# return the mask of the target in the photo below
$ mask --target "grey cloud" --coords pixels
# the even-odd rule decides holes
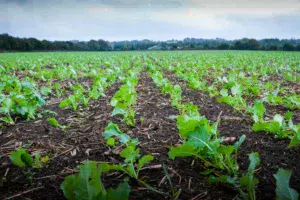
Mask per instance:
[[[6,32],[15,36],[24,37],[35,37],[40,39],[61,40],[69,40],[76,39],[85,40],[102,38],[108,40],[145,39],[145,38],[157,40],[173,39],[182,39],[186,37],[194,37],[213,38],[218,37],[232,39],[247,37],[259,38],[272,37],[287,38],[296,37],[300,38],[300,11],[292,14],[281,12],[273,15],[270,6],[268,8],[269,15],[260,14],[258,15],[255,9],[248,11],[246,15],[242,12],[231,12],[237,10],[226,8],[243,7],[249,6],[253,8],[259,4],[257,0],[253,3],[243,0],[238,4],[236,0],[211,1],[205,0],[167,0],[163,1],[153,0],[102,0],[98,1],[94,0],[51,0],[25,0],[21,1],[13,0],[0,0],[0,33]],[[282,6],[288,8],[295,4],[296,0],[287,0],[287,3]],[[260,5],[264,3],[270,3],[270,0],[261,0]],[[198,26],[204,21],[206,21],[206,26]],[[280,1],[275,1],[276,6],[280,5]],[[213,9],[218,7],[218,13]],[[202,14],[197,17],[197,12]],[[196,14],[194,19],[192,13]],[[209,9],[202,9],[207,6]],[[223,5],[225,8],[219,8]],[[205,14],[200,12],[204,10]],[[226,2],[229,4],[225,7]]]

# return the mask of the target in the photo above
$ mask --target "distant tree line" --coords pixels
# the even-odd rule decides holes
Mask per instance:
[[[183,40],[156,41],[148,40],[116,41],[112,42],[105,41],[101,39],[97,40],[83,41],[79,41],[75,40],[71,41],[57,41],[39,40],[35,38],[20,38],[11,36],[7,34],[0,34],[0,52],[3,51],[126,51],[154,49],[161,50],[270,50],[274,51],[278,50],[289,51],[300,51],[300,39],[264,39],[258,40],[245,38],[237,40],[227,40],[219,38],[213,39],[186,38]]]

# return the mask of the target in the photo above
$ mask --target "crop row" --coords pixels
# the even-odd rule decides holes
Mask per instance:
[[[230,67],[216,66],[207,67],[202,65],[197,66],[195,62],[184,62],[187,58],[180,62],[180,61],[175,64],[170,64],[171,60],[164,59],[160,62],[157,58],[156,63],[160,66],[176,74],[181,79],[187,82],[188,86],[192,89],[203,91],[209,93],[211,97],[216,97],[218,102],[227,104],[238,111],[251,115],[253,120],[253,130],[257,132],[262,131],[274,134],[276,138],[286,138],[291,140],[289,147],[294,147],[300,145],[300,124],[294,124],[292,118],[294,109],[297,113],[300,107],[300,96],[297,90],[290,89],[290,86],[280,86],[284,83],[269,80],[269,76],[280,71],[279,69],[270,65],[258,69],[255,65],[247,68],[234,66]],[[270,106],[282,105],[291,110],[284,114],[274,113],[274,116],[266,115],[267,111],[264,105],[272,105]],[[298,71],[290,65],[289,69],[295,73]],[[211,84],[206,80],[212,80]],[[186,70],[187,66],[190,70]],[[297,78],[298,76],[292,76]]]

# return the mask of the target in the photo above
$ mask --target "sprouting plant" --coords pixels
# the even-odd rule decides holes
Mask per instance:
[[[55,93],[59,98],[62,94],[61,89],[60,90],[61,86],[59,83],[56,83],[52,86],[55,91]]]
[[[253,130],[256,131],[266,131],[266,132],[275,134],[276,139],[277,138],[289,138],[291,141],[288,147],[289,148],[294,147],[300,144],[300,125],[295,125],[292,120],[292,117],[293,113],[291,112],[287,112],[285,118],[278,114],[275,115],[272,121],[260,121],[253,124]]]
[[[10,159],[14,165],[21,167],[28,166],[35,168],[43,168],[42,163],[44,163],[48,162],[49,159],[48,156],[46,156],[41,158],[40,154],[38,151],[35,155],[35,156],[34,160],[33,157],[23,149],[21,148],[11,153],[10,158]]]
[[[169,174],[166,168],[165,164],[163,164],[163,169],[166,175],[168,181],[170,185],[172,194],[172,199],[178,199],[178,197],[179,197],[181,193],[181,189],[180,189],[176,191],[175,190],[174,186],[173,185]]]
[[[106,131],[102,134],[107,141],[108,145],[113,146],[117,146],[115,145],[119,142],[126,145],[126,146],[120,153],[120,157],[124,158],[124,162],[123,164],[115,165],[111,165],[116,170],[122,171],[124,173],[135,179],[142,185],[146,187],[150,190],[157,193],[164,195],[168,195],[164,193],[155,189],[142,180],[143,179],[139,177],[139,172],[141,171],[142,167],[152,161],[155,158],[151,155],[146,155],[142,156],[140,155],[140,151],[141,150],[136,147],[138,143],[138,139],[131,139],[130,136],[120,131],[117,124],[109,123],[105,130]]]
[[[130,187],[127,182],[119,184],[116,190],[111,188],[106,190],[101,179],[102,173],[107,173],[112,170],[115,170],[113,166],[106,164],[107,163],[98,164],[94,161],[86,161],[84,165],[78,166],[79,170],[79,173],[73,175],[67,176],[62,184],[61,183],[61,188],[64,192],[64,196],[69,200],[92,200],[96,199],[107,200],[115,199],[128,200],[130,192]]]
[[[14,124],[14,120],[12,118],[10,114],[10,110],[11,110],[13,106],[13,102],[10,98],[6,98],[1,102],[2,106],[0,109],[0,113],[6,114],[5,115],[5,117],[2,117],[1,116],[0,121],[4,121],[6,123],[10,124]]]
[[[57,120],[54,118],[47,118],[48,123],[49,121],[50,126],[57,128],[57,127],[63,130],[64,132],[69,126],[59,124]]]
[[[260,164],[260,161],[258,153],[254,152],[256,153],[253,153],[249,154],[249,159],[250,161],[247,173],[241,176],[238,174],[232,177],[233,176],[223,175],[218,177],[212,176],[210,176],[209,181],[211,183],[220,182],[227,183],[232,185],[237,189],[239,190],[240,194],[243,199],[256,200],[255,190],[255,186],[259,183],[258,179],[254,177],[254,171],[256,167]],[[244,191],[245,189],[247,192],[246,194]]]
[[[110,142],[108,143],[113,144],[111,143],[115,144],[116,143],[115,138],[117,138],[119,142],[124,143],[126,143],[130,141],[130,136],[125,133],[121,132],[117,124],[111,123],[109,123],[106,128],[105,130],[106,131],[102,133],[102,135],[106,140],[110,139]]]
[[[59,106],[60,108],[64,108],[70,106],[72,106],[73,110],[76,111],[78,107],[78,104],[74,95],[70,95],[69,97],[60,102]]]
[[[218,137],[217,129],[216,129],[218,122],[211,126],[206,118],[197,116],[193,117],[185,116],[178,116],[177,119],[177,125],[182,138],[187,140],[180,146],[174,147],[173,146],[169,152],[169,158],[174,159],[177,157],[184,157],[193,156],[203,161],[205,165],[214,169],[224,171],[231,175],[236,174],[238,167],[235,154],[237,153],[239,147],[245,139],[245,136],[242,136],[239,141],[234,144],[236,145],[222,145],[222,138]]]
[[[137,83],[137,78],[133,76],[127,79],[126,84],[122,85],[119,90],[115,93],[110,103],[114,108],[113,113],[112,111],[112,116],[117,115],[123,115],[123,121],[127,124],[131,126],[135,126],[135,121],[134,117],[135,115],[135,111],[131,106],[136,103],[136,100],[137,94],[134,87]]]

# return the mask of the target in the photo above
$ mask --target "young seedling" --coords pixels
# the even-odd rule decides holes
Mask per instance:
[[[69,126],[64,125],[60,125],[56,119],[54,118],[47,118],[48,123],[49,121],[50,126],[57,128],[57,127],[61,129],[65,132],[69,127]]]

